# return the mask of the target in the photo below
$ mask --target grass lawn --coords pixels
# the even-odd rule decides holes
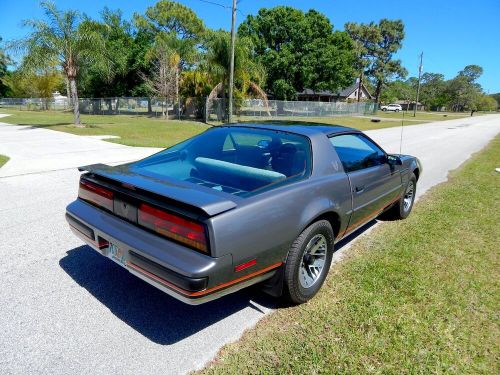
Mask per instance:
[[[116,115],[112,116],[98,115],[82,115],[81,119],[88,127],[82,128],[72,125],[73,117],[71,113],[55,111],[23,111],[0,108],[0,113],[12,114],[11,116],[0,118],[0,122],[23,125],[28,125],[80,135],[112,135],[119,136],[119,139],[111,139],[107,141],[135,146],[167,147],[199,133],[210,126],[200,122],[190,121],[164,120],[142,116]],[[363,130],[400,126],[400,122],[383,120],[378,123],[371,122],[369,118],[351,117],[320,118],[312,117],[291,117],[289,118],[280,118],[280,120],[287,120],[313,122],[323,124],[343,125]],[[242,121],[263,121],[267,119],[247,117],[249,118],[241,118]],[[411,122],[412,126],[419,122]]]
[[[499,258],[500,228],[499,173],[495,171],[500,157],[500,137],[497,137],[489,146],[452,174],[449,182],[435,187],[416,206],[412,215],[404,221],[386,223],[355,243],[347,258],[332,268],[326,283],[318,295],[306,305],[279,309],[261,320],[255,328],[246,332],[241,340],[223,348],[216,359],[202,373],[246,374],[250,373],[313,374],[326,373],[426,374],[435,373],[473,374],[498,374],[500,350],[500,269]]]
[[[167,121],[143,116],[133,116],[119,115],[115,116],[95,115],[82,115],[80,120],[88,126],[83,128],[72,126],[73,114],[54,111],[23,111],[7,109],[0,109],[0,113],[12,114],[10,116],[1,118],[0,122],[23,125],[31,125],[36,127],[66,132],[79,135],[112,135],[119,136],[119,139],[112,139],[108,141],[133,146],[166,147],[180,142],[207,129],[209,126],[200,122],[171,120]]]
[[[288,117],[270,118],[262,117],[240,116],[236,118],[236,121],[242,122],[263,121],[298,121],[330,125],[339,125],[351,127],[364,131],[367,130],[401,126],[401,122],[392,120],[387,121],[383,119],[379,122],[371,122],[371,118],[378,118],[381,116],[375,115],[371,116],[360,117],[352,116],[328,117]],[[414,125],[426,122],[418,120],[418,121],[407,122],[405,125]]]
[[[401,119],[404,113],[405,120],[411,120],[411,123],[417,123],[413,120],[430,121],[441,121],[455,119],[459,118],[470,117],[470,113],[460,112],[459,113],[455,112],[417,112],[415,117],[413,117],[413,111],[403,112],[386,112],[379,110],[374,117],[383,118],[397,119]],[[475,116],[481,115],[476,112],[474,115]]]
[[[2,167],[9,159],[9,157],[2,155],[0,155],[0,167]]]

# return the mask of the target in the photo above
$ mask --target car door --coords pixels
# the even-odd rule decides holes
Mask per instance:
[[[349,230],[354,228],[373,218],[399,196],[401,188],[401,178],[398,167],[389,164],[386,153],[364,134],[356,133],[351,134],[343,134],[330,137],[330,141],[336,151],[348,177],[351,187],[353,210],[349,224]]]

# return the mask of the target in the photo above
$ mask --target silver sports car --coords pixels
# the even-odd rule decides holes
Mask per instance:
[[[372,140],[360,131],[346,127],[294,124],[256,124],[219,126],[140,161],[113,167],[100,164],[82,167],[78,198],[67,207],[66,217],[71,229],[94,249],[124,267],[133,274],[172,296],[189,304],[200,304],[256,283],[263,283],[264,290],[273,295],[286,297],[294,303],[303,303],[313,297],[321,287],[329,270],[335,243],[347,235],[380,215],[393,219],[402,219],[408,216],[413,206],[417,182],[422,171],[419,161],[413,156],[388,154]]]

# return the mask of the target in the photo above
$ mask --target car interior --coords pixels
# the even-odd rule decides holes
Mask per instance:
[[[246,131],[226,131],[224,135],[216,131],[210,131],[192,140],[188,145],[172,152],[165,151],[139,163],[141,170],[164,176],[172,177],[233,194],[244,196],[248,193],[272,184],[277,184],[290,178],[306,174],[308,153],[308,142],[304,137],[279,134],[279,132],[263,131],[263,134]]]

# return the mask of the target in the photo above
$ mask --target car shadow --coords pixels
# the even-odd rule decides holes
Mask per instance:
[[[60,267],[77,283],[84,288],[103,304],[116,316],[135,330],[155,343],[163,345],[171,345],[186,338],[239,311],[249,307],[264,313],[259,306],[269,309],[292,307],[291,305],[262,292],[259,286],[250,287],[199,306],[191,306],[179,301],[159,290],[135,276],[109,259],[99,254],[88,246],[81,246],[67,251],[66,256],[59,261]],[[337,243],[335,247],[336,252],[355,239],[378,222],[373,220]]]
[[[363,234],[369,229],[378,223],[378,219],[374,219],[360,227],[338,242],[335,246],[335,252],[342,250],[342,248]]]
[[[131,274],[126,270],[87,246],[81,246],[68,251],[65,257],[59,261],[61,268],[77,283],[84,288],[108,308],[116,316],[135,330],[155,343],[163,345],[171,345],[190,336],[239,311],[249,307],[264,313],[258,305],[268,308],[277,308],[279,302],[260,291],[258,287],[251,287],[199,306],[192,306],[180,302]]]

